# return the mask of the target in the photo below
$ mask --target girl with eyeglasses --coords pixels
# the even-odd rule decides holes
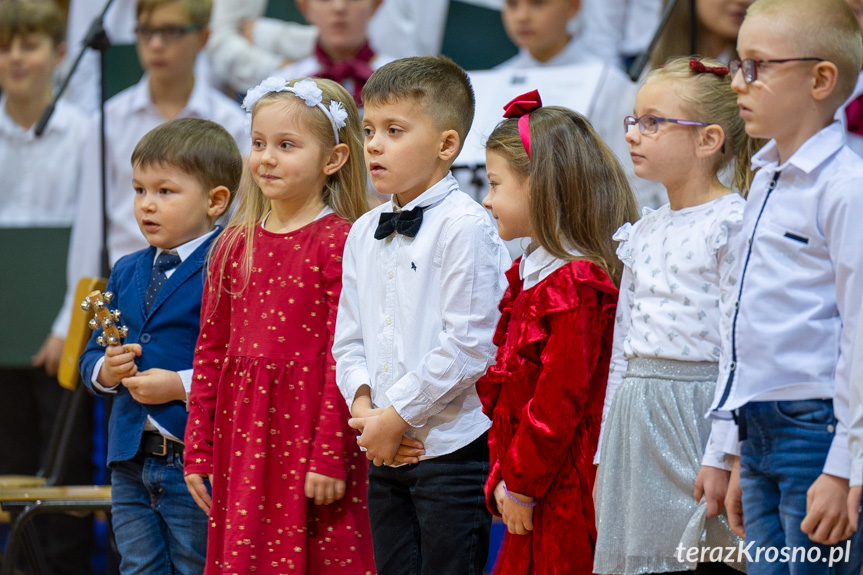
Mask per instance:
[[[636,175],[666,186],[669,203],[654,211],[646,209],[640,221],[622,226],[614,236],[623,268],[600,443],[595,463],[599,464],[595,494],[598,532],[594,569],[596,573],[634,574],[693,570],[713,573],[734,572],[722,562],[726,554],[702,554],[700,549],[736,546],[738,542],[722,512],[730,470],[722,450],[729,423],[712,423],[704,417],[713,400],[722,348],[720,326],[729,319],[739,263],[731,246],[741,225],[745,194],[751,179],[749,159],[753,148],[738,111],[727,68],[715,60],[679,58],[647,74],[636,98],[635,115],[623,120]],[[730,187],[722,181],[725,168],[734,168]]]

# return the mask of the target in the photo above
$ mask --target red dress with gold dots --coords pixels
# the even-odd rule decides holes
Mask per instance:
[[[243,291],[244,236],[240,230],[227,230],[241,236],[232,248],[216,249],[205,286],[186,434],[185,473],[213,474],[213,496],[205,574],[367,574],[375,572],[366,500],[367,462],[356,446],[356,433],[347,426],[349,411],[335,383],[335,364],[331,351],[341,282],[341,259],[350,223],[332,213],[288,234],[273,234],[258,226],[255,230],[252,267],[247,286]],[[346,481],[346,495],[331,505],[316,505],[304,496],[305,474],[310,471]]]

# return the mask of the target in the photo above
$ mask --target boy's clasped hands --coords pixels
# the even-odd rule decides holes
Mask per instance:
[[[352,417],[348,422],[349,426],[361,433],[357,440],[359,447],[365,451],[367,459],[377,466],[388,465],[417,464],[420,456],[426,453],[422,442],[408,436],[404,433],[411,427],[396,411],[392,406],[385,408],[374,408],[371,401],[370,388],[364,385],[357,394],[351,406]]]

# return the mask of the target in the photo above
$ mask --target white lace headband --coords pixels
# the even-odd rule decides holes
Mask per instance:
[[[257,86],[249,90],[241,105],[247,112],[247,120],[251,127],[251,113],[256,103],[265,95],[272,92],[291,92],[304,101],[308,107],[318,107],[328,118],[332,126],[336,144],[340,144],[339,130],[345,126],[348,114],[342,103],[337,100],[331,100],[328,108],[322,104],[323,96],[322,91],[314,81],[309,79],[300,80],[292,85],[288,85],[288,80],[278,77],[268,77]]]

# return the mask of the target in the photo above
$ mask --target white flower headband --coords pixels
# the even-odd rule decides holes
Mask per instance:
[[[342,103],[337,100],[331,100],[328,108],[322,104],[323,96],[322,91],[314,81],[309,79],[300,80],[289,87],[287,79],[279,77],[268,77],[257,86],[249,90],[241,105],[247,112],[247,118],[250,126],[251,122],[251,113],[256,103],[265,95],[272,92],[291,92],[304,101],[308,107],[318,107],[329,119],[333,129],[336,144],[340,144],[339,130],[345,126],[348,114]]]

